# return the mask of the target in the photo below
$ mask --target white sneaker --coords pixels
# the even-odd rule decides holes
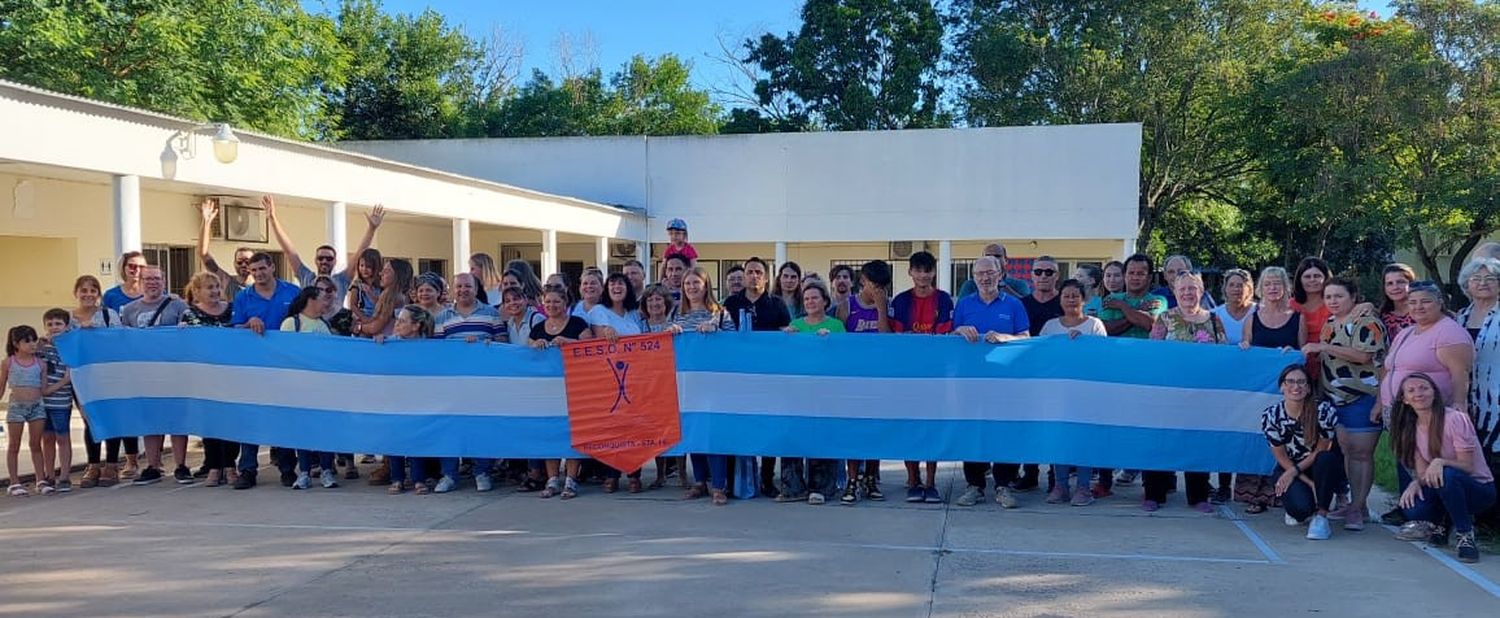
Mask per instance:
[[[476,490],[479,492],[487,492],[493,490],[493,483],[491,478],[488,473],[477,473],[475,476]]]
[[[995,500],[1002,508],[1011,509],[1018,507],[1018,503],[1012,495],[1010,488],[1006,487],[999,487],[996,493]]]
[[[310,475],[306,472],[299,472],[291,488],[295,490],[304,490],[309,488],[310,484]]]
[[[434,488],[434,493],[447,493],[452,491],[457,488],[457,482],[451,477],[444,475]]]
[[[810,492],[807,500],[810,505],[821,505],[825,503],[826,499],[823,494],[816,492]]]
[[[1284,521],[1285,525],[1290,526],[1298,526],[1302,522],[1300,522],[1289,514],[1284,514]]]
[[[326,469],[322,471],[320,478],[322,487],[326,489],[330,489],[338,487],[338,484],[335,473],[331,470]]]
[[[1312,517],[1307,530],[1306,538],[1310,540],[1328,540],[1331,536],[1331,527],[1329,519],[1323,515],[1316,515]]]

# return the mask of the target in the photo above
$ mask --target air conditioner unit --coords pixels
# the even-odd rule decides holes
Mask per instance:
[[[253,198],[238,196],[206,196],[218,202],[220,215],[215,237],[231,241],[262,243],[268,242],[269,233],[265,212]]]
[[[637,257],[636,254],[637,245],[632,242],[614,242],[610,244],[611,257],[624,259]]]
[[[889,260],[906,260],[910,259],[911,255],[918,251],[930,251],[927,241],[893,241],[889,243]]]

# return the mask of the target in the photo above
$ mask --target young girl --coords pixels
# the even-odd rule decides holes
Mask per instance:
[[[576,341],[594,338],[594,334],[587,321],[582,318],[567,312],[569,299],[566,290],[551,288],[543,294],[543,305],[547,317],[530,331],[529,343],[533,348],[542,349]],[[539,494],[541,498],[548,498],[559,494],[563,500],[576,497],[578,492],[578,476],[582,461],[575,459],[566,460],[566,481],[558,477],[562,462],[557,459],[548,459],[544,463],[548,479],[544,490]]]
[[[379,334],[388,336],[392,333],[397,310],[410,302],[409,297],[414,282],[413,271],[409,262],[397,259],[389,259],[380,272],[380,294],[374,305],[373,314],[362,315],[356,311],[354,332],[357,336],[372,337]]]
[[[1083,310],[1086,285],[1076,280],[1068,280],[1061,284],[1059,299],[1063,315],[1048,321],[1039,332],[1039,336],[1064,335],[1073,340],[1081,336],[1108,336],[1102,321],[1096,317],[1085,315]],[[1076,486],[1071,495],[1071,505],[1076,506],[1089,506],[1095,500],[1090,484],[1093,470],[1087,467],[1059,464],[1053,464],[1055,483],[1045,502],[1056,504],[1069,502],[1068,479],[1070,474],[1076,474]]]
[[[804,496],[809,505],[825,504],[827,496],[837,491],[836,469],[838,461],[829,459],[806,459],[806,477],[803,473],[803,458],[783,458],[781,471],[783,490],[774,498],[778,502],[792,502],[802,500]],[[826,313],[832,302],[832,294],[821,281],[810,281],[804,287],[802,303],[808,314],[795,320],[783,330],[788,333],[814,333],[820,336],[845,332],[844,323],[837,318]],[[851,488],[857,486],[856,477],[850,476],[848,484]]]
[[[36,490],[43,494],[47,476],[43,457],[42,438],[46,415],[43,394],[45,383],[45,364],[38,354],[38,335],[33,327],[23,325],[10,328],[7,338],[6,349],[7,358],[0,362],[0,397],[8,387],[11,393],[6,421],[9,437],[6,461],[10,479],[9,496],[26,497],[30,492],[19,482],[18,457],[24,429],[29,440],[33,469],[36,473]]]
[[[389,495],[397,495],[412,489],[418,495],[424,495],[431,492],[425,481],[426,460],[422,458],[391,455],[387,457],[390,484],[387,490]],[[429,339],[433,337],[435,332],[434,316],[417,304],[408,304],[396,313],[393,322],[393,333],[389,336],[382,335],[374,338],[376,342]],[[409,465],[410,476],[406,473]]]
[[[1124,264],[1119,261],[1109,261],[1102,267],[1098,287],[1093,293],[1085,305],[1085,314],[1097,317],[1102,309],[1103,299],[1111,294],[1124,291]]]
[[[346,302],[360,320],[374,317],[377,301],[382,292],[380,281],[384,261],[379,250],[371,248],[361,253],[356,264],[355,276],[347,292],[349,297]]]

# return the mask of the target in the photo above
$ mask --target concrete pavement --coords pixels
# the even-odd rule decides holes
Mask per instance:
[[[898,462],[886,462],[888,502],[814,506],[757,499],[715,508],[706,501],[682,502],[678,488],[610,496],[589,484],[575,501],[544,500],[503,485],[494,492],[391,496],[360,481],[332,490],[291,491],[277,485],[274,470],[262,472],[263,485],[250,491],[171,484],[76,491],[65,496],[0,499],[1,615],[444,616],[1053,616],[1257,616],[1315,612],[1330,615],[1376,615],[1421,602],[1424,615],[1474,617],[1500,608],[1500,556],[1489,555],[1465,575],[1375,526],[1362,533],[1337,532],[1330,542],[1307,542],[1275,512],[1243,518],[1197,514],[1176,501],[1151,516],[1137,510],[1138,488],[1128,488],[1090,507],[1046,506],[1040,491],[1022,495],[1020,509],[904,504],[895,494],[904,475]],[[944,495],[951,500],[963,484],[956,464],[942,468]]]

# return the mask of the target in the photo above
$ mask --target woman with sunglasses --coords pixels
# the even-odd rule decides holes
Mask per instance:
[[[111,288],[103,294],[103,306],[118,313],[126,305],[140,298],[144,293],[142,277],[143,271],[148,264],[143,254],[139,251],[130,251],[122,254],[119,260],[121,279],[121,283]]]

